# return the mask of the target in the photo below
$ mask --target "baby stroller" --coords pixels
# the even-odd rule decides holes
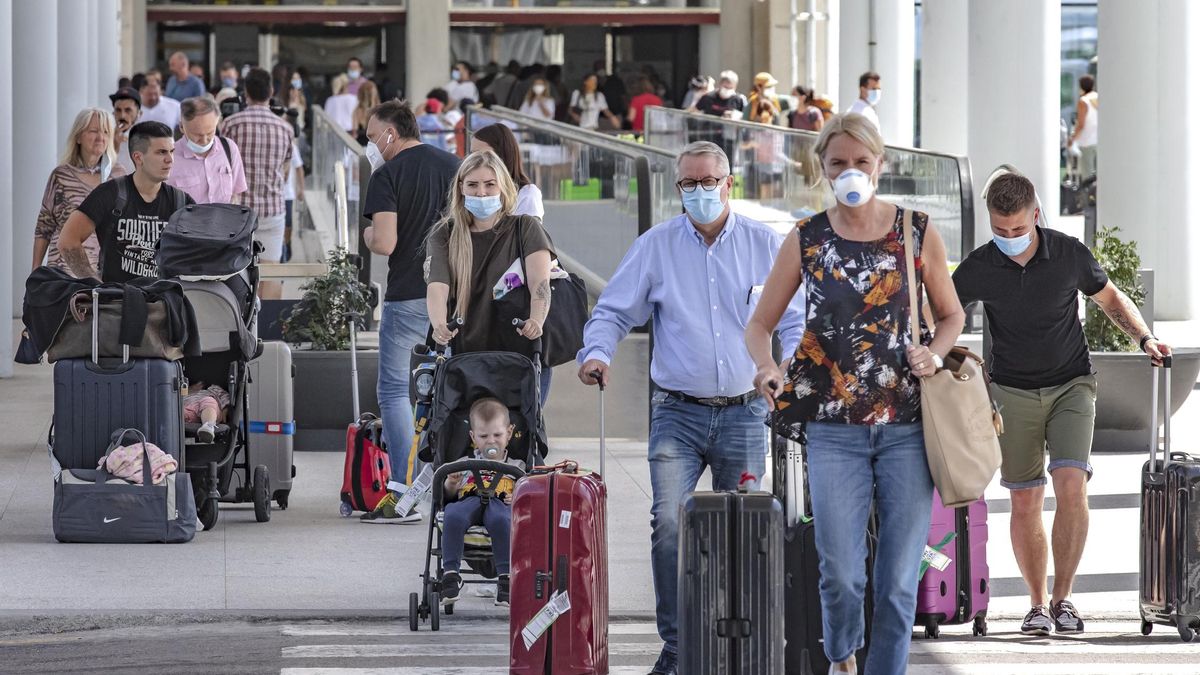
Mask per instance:
[[[469,471],[480,488],[466,499],[496,499],[494,488],[502,474],[519,480],[525,473],[512,464],[472,458],[469,412],[472,403],[483,397],[494,397],[508,407],[515,430],[508,448],[508,459],[521,461],[528,468],[541,464],[548,448],[540,408],[540,344],[538,340],[533,360],[515,352],[474,352],[450,357],[437,366],[427,435],[419,456],[434,467],[426,562],[420,593],[412,592],[409,597],[409,630],[418,631],[420,621],[428,619],[432,630],[440,629],[440,606],[447,615],[453,614],[453,604],[442,607],[439,596],[443,574],[442,534],[438,517],[451,495],[444,494],[444,481],[452,473]],[[486,584],[497,577],[490,541],[484,529],[478,526],[468,529],[461,573],[479,575],[480,579],[464,579],[464,584]],[[484,487],[483,472],[495,472],[491,487]]]
[[[269,521],[273,496],[285,505],[288,495],[272,495],[266,466],[254,465],[249,447],[248,362],[259,356],[263,347],[257,337],[258,244],[252,238],[258,219],[250,208],[225,204],[192,205],[175,212],[161,234],[156,256],[160,277],[178,280],[193,308],[200,334],[201,355],[184,358],[184,373],[191,384],[202,382],[223,386],[231,396],[226,422],[217,425],[212,443],[201,443],[196,436],[201,424],[185,424],[186,467],[191,475],[199,519],[207,531],[218,522],[218,500],[253,503],[257,522]],[[240,485],[230,489],[236,471]]]

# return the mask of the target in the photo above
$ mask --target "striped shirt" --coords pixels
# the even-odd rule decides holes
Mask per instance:
[[[35,228],[35,237],[49,241],[45,265],[71,272],[59,253],[58,240],[63,227],[70,216],[95,188],[83,178],[94,174],[87,169],[64,164],[57,167],[52,171],[47,183]],[[98,270],[100,246],[94,233],[84,243],[84,250],[92,266]],[[122,165],[114,164],[110,178],[127,175]]]
[[[267,105],[253,103],[243,111],[229,117],[221,124],[221,134],[235,142],[241,151],[248,190],[240,195],[238,203],[252,208],[260,219],[284,214],[284,185],[289,169],[294,135],[290,125],[271,112]]]

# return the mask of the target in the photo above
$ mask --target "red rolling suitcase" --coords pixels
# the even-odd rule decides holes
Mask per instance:
[[[602,674],[608,672],[608,587],[605,484],[599,474],[580,469],[573,461],[535,469],[517,483],[512,506],[513,523],[511,561],[510,674],[540,673],[558,675]]]
[[[372,512],[387,493],[387,486],[390,479],[390,461],[382,439],[382,422],[373,413],[363,413],[357,421],[349,425],[347,432],[343,482],[341,490],[342,516],[348,516],[355,511]]]

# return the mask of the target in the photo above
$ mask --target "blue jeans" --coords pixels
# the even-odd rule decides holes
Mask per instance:
[[[429,322],[424,298],[409,300],[384,302],[379,331],[379,366],[377,394],[383,426],[383,434],[390,460],[392,480],[388,489],[403,491],[398,486],[411,484],[418,474],[420,468],[413,445],[414,427],[413,406],[409,397],[410,373],[410,359],[413,346],[426,340]]]
[[[651,509],[652,523],[652,570],[655,589],[658,632],[668,651],[678,652],[678,551],[680,506],[685,496],[694,490],[706,466],[712,470],[712,490],[735,490],[744,471],[761,478],[765,470],[768,430],[764,423],[767,411],[766,401],[757,398],[743,405],[716,408],[681,401],[659,392],[654,396],[649,441],[649,461],[653,500]]]
[[[443,570],[459,572],[464,551],[464,539],[467,529],[474,525],[483,525],[487,530],[492,543],[492,551],[497,574],[508,575],[510,566],[511,507],[500,499],[489,499],[486,509],[478,496],[468,495],[460,501],[447,503],[443,509],[444,515],[442,544],[443,558]]]
[[[864,562],[867,556],[865,533],[873,499],[879,519],[879,536],[873,575],[875,605],[871,636],[872,641],[864,673],[868,675],[894,675],[906,672],[915,612],[919,565],[929,532],[933,486],[927,462],[921,424],[857,425],[809,423],[807,429],[808,468],[819,563],[825,654],[833,663],[847,660],[864,642],[864,596],[867,577]]]

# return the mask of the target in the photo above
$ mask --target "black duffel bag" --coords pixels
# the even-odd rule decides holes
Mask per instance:
[[[550,279],[552,295],[549,313],[543,325],[542,346],[542,365],[552,367],[575,360],[577,353],[583,346],[583,330],[588,318],[587,294],[585,285],[581,278],[568,272],[568,278]],[[517,334],[513,321],[530,318],[531,301],[523,240],[523,223],[517,225],[518,255],[526,284],[510,291],[495,301],[493,336],[499,350],[521,353],[532,358],[534,342]]]
[[[149,454],[145,450],[146,439],[142,432],[134,429],[120,429],[113,434],[107,453],[129,442],[140,442],[142,446],[142,485],[115,477],[105,469],[64,469],[55,484],[53,506],[53,528],[56,539],[61,542],[98,543],[184,543],[192,540],[196,532],[197,512],[189,473],[179,470],[167,475],[162,484],[155,484]]]

